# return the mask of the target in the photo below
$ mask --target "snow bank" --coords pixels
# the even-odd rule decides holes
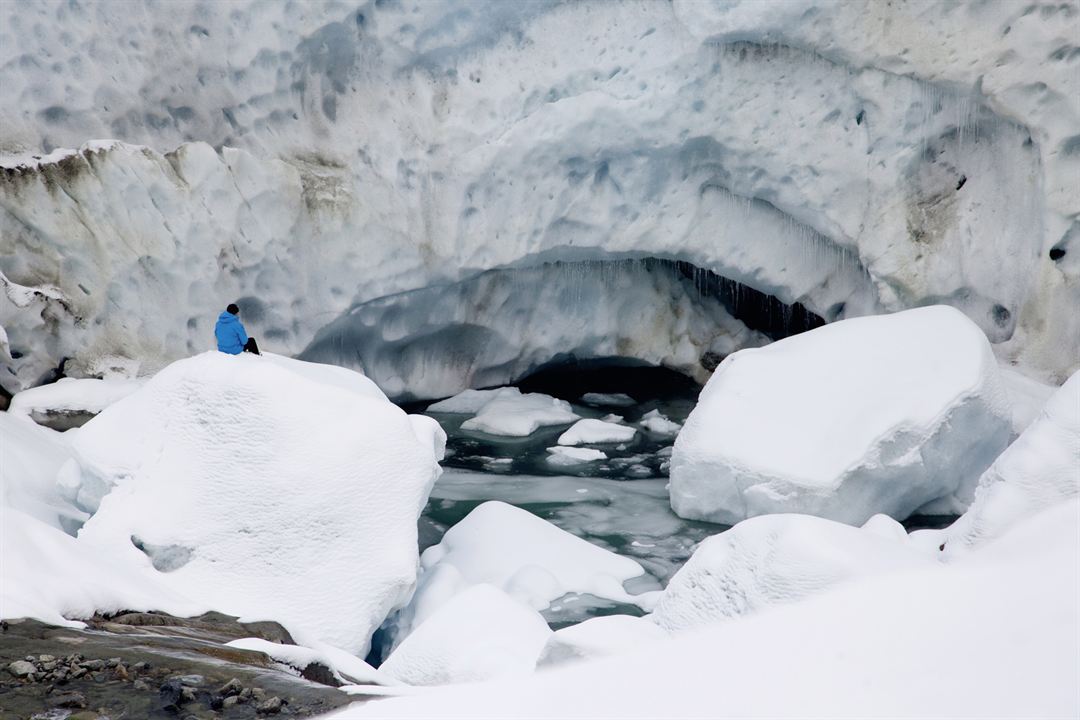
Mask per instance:
[[[734,354],[725,359],[704,389],[675,444],[671,464],[671,498],[674,511],[684,517],[728,524],[764,513],[801,512],[859,525],[878,512],[902,519],[930,501],[945,499],[962,508],[970,503],[978,477],[1006,445],[1010,436],[1009,407],[990,346],[977,326],[953,308],[934,306],[894,314],[839,322],[757,349]]]
[[[212,608],[172,589],[144,569],[119,560],[100,548],[81,541],[42,521],[9,506],[0,506],[3,521],[0,525],[0,619],[29,617],[57,626],[80,627],[83,623],[68,618],[87,618],[96,612],[113,613],[125,610],[159,610],[182,616],[201,614]]]
[[[626,442],[632,440],[636,433],[635,429],[628,426],[602,420],[587,418],[578,421],[559,437],[557,441],[559,445],[569,446],[585,444],[612,443]]]
[[[649,619],[623,615],[610,615],[590,618],[582,622],[556,631],[547,642],[537,663],[538,666],[555,665],[565,662],[598,658],[628,652],[649,644],[669,639],[670,635]]]
[[[1050,506],[1080,494],[1080,372],[1072,376],[1049,400],[1039,414],[1018,439],[1002,453],[980,479],[972,506],[956,523],[945,532],[947,557],[970,550],[1004,534],[1010,527]]]
[[[603,451],[593,448],[584,448],[560,446],[546,448],[549,454],[546,458],[546,462],[552,465],[569,467],[606,459],[607,455]]]
[[[55,528],[61,528],[60,517],[84,520],[86,515],[65,501],[58,491],[56,483],[60,469],[72,458],[72,449],[60,433],[38,426],[28,419],[11,412],[0,412],[0,508],[5,512],[22,512]]]
[[[247,618],[279,620],[303,644],[324,642],[362,655],[372,633],[390,611],[407,600],[414,584],[417,562],[416,519],[439,472],[434,430],[428,424],[419,438],[413,420],[358,379],[350,380],[338,369],[249,355],[231,356],[213,351],[173,364],[156,375],[140,390],[106,409],[77,432],[75,440],[84,479],[116,486],[80,532],[79,541],[132,566],[158,568],[160,580],[219,610]]]
[[[1015,527],[1000,539],[948,566],[934,563],[905,572],[874,575],[800,602],[707,628],[629,654],[552,670],[519,680],[443,689],[420,697],[388,700],[348,708],[330,716],[337,719],[382,718],[566,718],[746,717],[779,718],[953,717],[1068,718],[1080,714],[1080,595],[1080,508],[1075,500],[1057,506]]]
[[[539,613],[523,605],[492,585],[479,583],[465,590],[442,605],[404,640],[380,667],[380,672],[410,685],[434,685],[461,682],[471,682],[529,673],[535,668],[538,656],[552,633]]]
[[[1056,390],[1057,386],[1047,384],[1026,376],[1013,368],[1005,365],[1000,365],[999,370],[1012,410],[1012,420],[1013,432],[1018,435],[1024,431],[1039,415],[1043,407]]]
[[[876,522],[871,532],[829,520],[803,515],[768,515],[743,521],[727,531],[704,540],[689,560],[674,576],[661,596],[650,619],[669,632],[682,632],[823,592],[841,583],[870,575],[921,567],[934,560],[893,538],[882,538]]]
[[[488,434],[517,437],[524,437],[545,426],[570,424],[579,417],[567,402],[541,393],[529,393],[523,394],[516,388],[503,388],[478,410],[476,415],[462,423],[461,429],[484,432]]]

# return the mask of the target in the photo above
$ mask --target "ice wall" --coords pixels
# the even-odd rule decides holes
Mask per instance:
[[[685,260],[832,319],[935,302],[955,304],[980,325],[1002,355],[1049,379],[1063,380],[1080,356],[1080,187],[1080,6],[1075,2],[1041,4],[625,2],[373,2],[361,3],[164,2],[143,4],[36,2],[3,5],[0,26],[0,192],[0,269],[6,277],[0,319],[11,344],[4,387],[23,387],[67,355],[76,374],[126,357],[149,366],[208,346],[213,315],[228,301],[243,297],[263,336],[283,352],[300,352],[328,324],[363,303],[467,279],[492,268],[529,267],[545,261],[647,256]],[[44,153],[97,137],[117,138],[133,145],[91,145],[81,153]]]

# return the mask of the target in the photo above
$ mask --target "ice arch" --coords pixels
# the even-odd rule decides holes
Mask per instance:
[[[485,271],[460,282],[433,286],[359,304],[320,330],[301,355],[302,359],[355,367],[369,376],[393,398],[404,401],[445,397],[469,387],[487,387],[512,383],[556,361],[610,359],[674,369],[702,383],[721,358],[739,349],[753,347],[819,325],[824,320],[799,304],[790,305],[750,287],[682,261],[640,257],[603,260],[556,261]]]

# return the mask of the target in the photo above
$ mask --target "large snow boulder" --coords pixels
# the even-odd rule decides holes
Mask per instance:
[[[592,544],[520,508],[498,501],[489,501],[480,505],[446,533],[440,543],[425,550],[421,557],[422,569],[416,592],[407,606],[393,619],[395,644],[407,637],[452,598],[477,584],[490,584],[527,607],[541,611],[547,609],[553,601],[569,593],[586,593],[601,598],[651,609],[657,593],[653,591],[633,595],[626,591],[623,582],[637,578],[647,579],[645,569],[636,561]]]
[[[682,632],[779,604],[792,602],[826,590],[846,581],[879,573],[924,566],[934,560],[897,539],[885,538],[877,521],[862,529],[813,516],[797,515],[772,515],[746,520],[727,531],[703,541],[691,558],[673,577],[660,598],[650,619],[669,632]]]
[[[947,558],[1002,535],[1012,525],[1051,506],[1080,494],[1080,371],[1071,377],[1048,401],[1036,419],[981,477],[972,506],[945,534],[949,539],[946,544]]]
[[[324,642],[357,653],[365,653],[373,630],[412,593],[417,567],[417,518],[439,471],[437,462],[444,437],[433,419],[412,417],[387,401],[371,383],[356,373],[279,358],[209,352],[168,366],[137,392],[109,407],[79,430],[74,442],[85,479],[114,486],[78,538],[115,558],[144,567],[154,566],[169,584],[214,608],[253,619],[274,619],[283,623],[300,643]]]
[[[762,348],[738,352],[725,359],[708,383],[675,443],[671,466],[671,503],[681,517],[730,524],[765,513],[799,512],[859,525],[878,512],[902,519],[930,501],[943,500],[956,510],[970,503],[978,477],[1009,443],[1010,410],[989,343],[979,328],[954,308],[934,306],[888,315],[840,321]]]
[[[467,589],[442,606],[399,645],[380,668],[381,673],[411,685],[434,685],[458,682],[469,682],[530,673],[535,668],[538,657],[552,633],[538,612],[521,604],[492,585],[478,584]]]
[[[73,453],[61,433],[35,425],[30,419],[8,412],[0,412],[0,507],[6,512],[20,511],[56,528],[61,528],[60,518],[65,517],[75,520],[84,520],[86,515],[64,501],[56,486],[57,476]]]

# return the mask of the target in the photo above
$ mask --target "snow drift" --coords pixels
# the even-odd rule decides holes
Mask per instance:
[[[303,644],[323,642],[363,655],[373,630],[411,594],[417,567],[416,519],[439,472],[442,432],[432,419],[409,416],[388,402],[368,379],[346,370],[277,358],[209,352],[168,366],[135,393],[109,407],[79,430],[74,442],[84,479],[113,487],[79,534],[78,542],[131,567],[156,569],[158,579],[215,609],[253,619],[278,619]]]
[[[671,462],[671,503],[679,516],[728,524],[764,513],[799,512],[859,525],[878,512],[902,519],[930,501],[946,500],[961,508],[970,503],[979,475],[1007,445],[1010,437],[1010,410],[991,349],[980,329],[953,308],[938,306],[835,323],[770,345],[729,355],[710,380],[676,441]]]

